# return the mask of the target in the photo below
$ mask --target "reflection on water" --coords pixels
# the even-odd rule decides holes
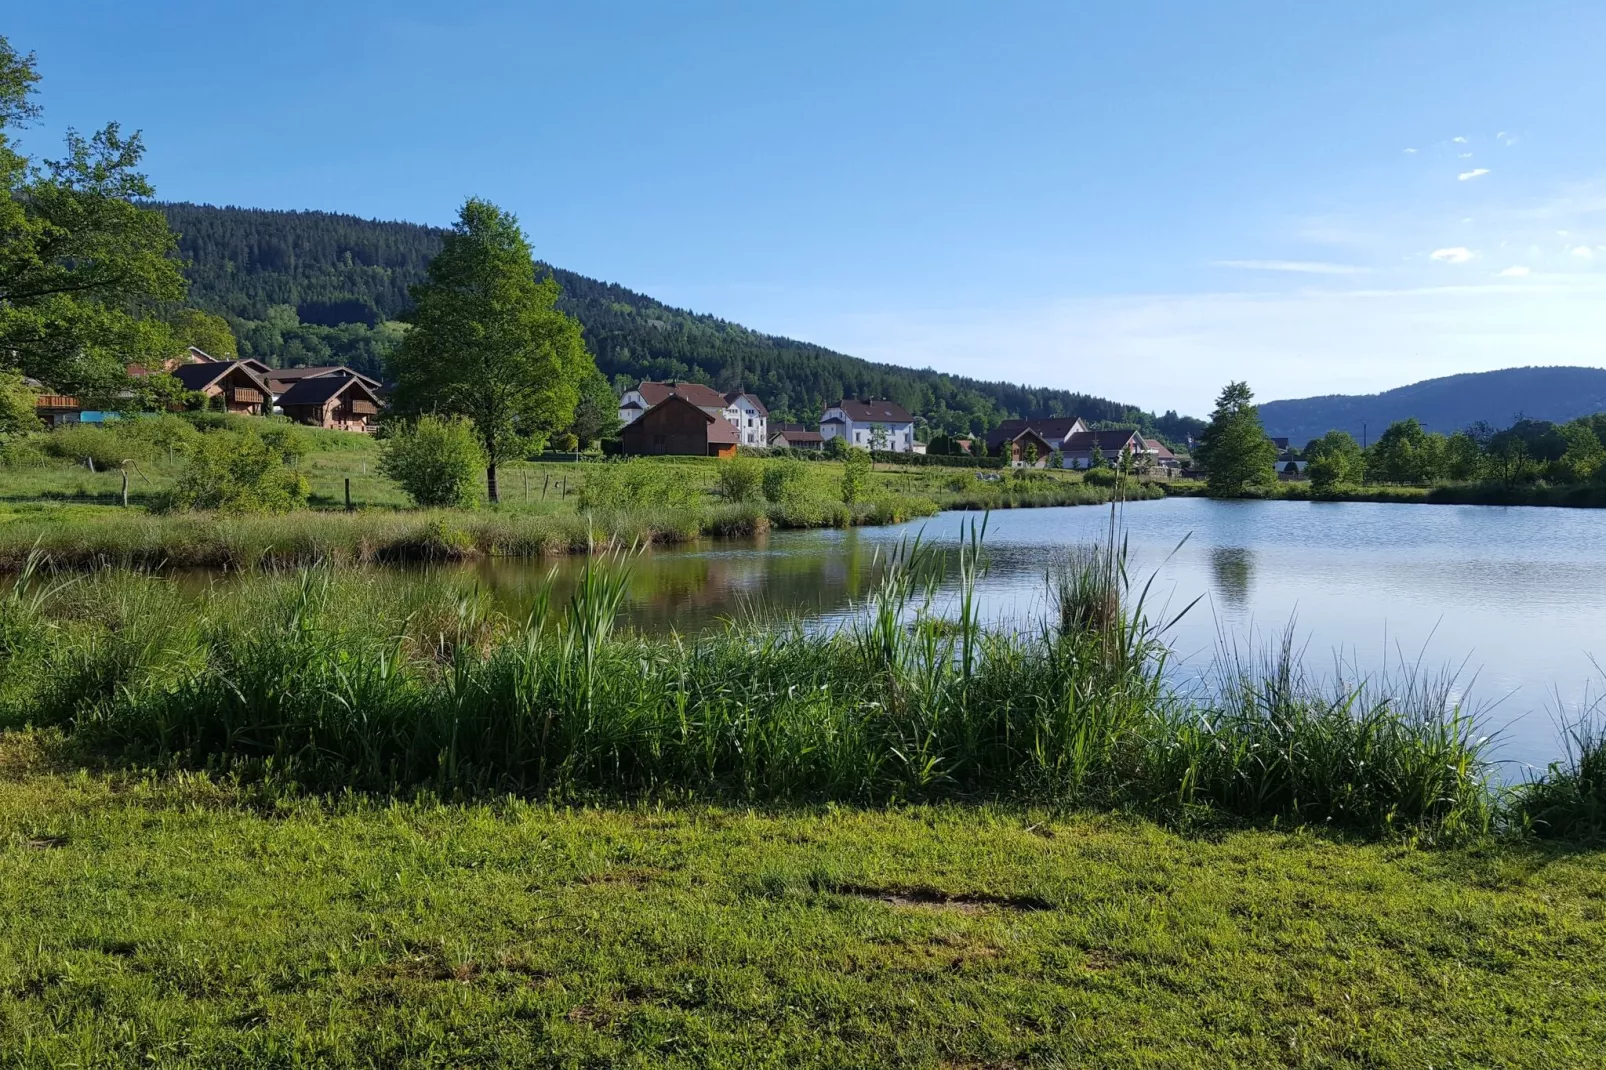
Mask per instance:
[[[1500,729],[1502,756],[1539,765],[1556,757],[1555,705],[1577,706],[1592,680],[1597,694],[1602,684],[1589,655],[1606,656],[1606,511],[1344,503],[1230,502],[1178,498],[1127,505],[1124,520],[1135,583],[1153,579],[1148,612],[1164,619],[1197,599],[1199,603],[1170,634],[1178,673],[1206,674],[1218,637],[1256,648],[1297,620],[1297,639],[1309,652],[1308,668],[1320,672],[1336,653],[1366,673],[1418,659],[1426,668],[1457,667],[1492,728]],[[772,533],[766,542],[706,542],[678,550],[654,550],[634,560],[624,624],[652,632],[696,633],[738,617],[835,619],[865,597],[897,541],[923,532],[927,540],[952,547],[975,514],[947,514],[896,528]],[[1034,623],[1047,608],[1045,571],[1068,546],[1102,540],[1110,517],[1106,509],[1085,507],[1003,511],[990,517],[987,535],[988,572],[977,599],[984,619],[994,622]],[[507,613],[523,616],[550,575],[555,607],[565,602],[585,563],[499,559],[463,566]],[[951,562],[944,595],[951,598],[957,581]]]
[[[1213,547],[1210,552],[1210,565],[1215,591],[1224,604],[1242,608],[1248,604],[1254,565],[1254,552],[1245,547],[1233,546]]]

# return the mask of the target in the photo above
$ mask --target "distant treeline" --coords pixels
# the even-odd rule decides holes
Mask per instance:
[[[162,205],[186,258],[192,304],[227,318],[242,353],[278,365],[345,363],[372,374],[383,374],[385,357],[404,331],[395,320],[409,308],[408,287],[422,279],[426,265],[440,247],[442,230],[408,223],[376,221],[324,212],[283,212],[174,203]],[[758,393],[778,420],[816,420],[826,404],[846,395],[888,397],[926,421],[932,433],[982,434],[1010,416],[1080,415],[1091,423],[1130,425],[1178,444],[1202,428],[1203,421],[1169,412],[1158,416],[1115,401],[1062,390],[1041,389],[873,363],[802,342],[764,334],[727,321],[674,308],[620,286],[551,267],[564,292],[560,307],[581,322],[599,369],[619,386],[643,379],[683,379]]]

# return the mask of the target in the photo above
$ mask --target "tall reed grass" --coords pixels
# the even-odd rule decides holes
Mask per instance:
[[[1002,798],[1089,807],[1131,808],[1181,817],[1322,825],[1364,834],[1451,838],[1487,832],[1548,800],[1544,824],[1562,835],[1579,797],[1599,798],[1599,742],[1592,745],[1588,791],[1547,778],[1505,809],[1490,788],[1488,762],[1471,718],[1429,685],[1394,691],[1306,679],[1289,644],[1264,659],[1228,659],[1210,688],[1182,694],[1167,681],[1166,620],[1148,620],[1146,588],[1131,582],[1114,520],[1107,541],[1067,561],[1053,577],[1055,611],[1024,628],[984,628],[975,596],[986,567],[984,519],[953,549],[907,540],[884,563],[882,584],[839,628],[739,624],[699,637],[646,638],[614,627],[631,571],[627,552],[594,556],[566,605],[542,601],[520,621],[493,612],[481,591],[448,578],[399,579],[327,567],[251,578],[187,601],[157,576],[109,572],[53,582],[33,563],[0,604],[0,723],[58,724],[79,742],[128,759],[285,776],[314,790],[610,796],[701,796],[766,802]]]

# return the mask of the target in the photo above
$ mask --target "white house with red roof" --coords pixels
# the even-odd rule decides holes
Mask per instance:
[[[882,449],[894,452],[914,452],[914,428],[912,416],[901,406],[885,399],[844,399],[826,408],[820,421],[820,433],[824,442],[840,437],[851,445],[867,449]]]

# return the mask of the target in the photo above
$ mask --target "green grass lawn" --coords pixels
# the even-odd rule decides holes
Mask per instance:
[[[891,1066],[993,1068],[1037,1066],[1596,1067],[1606,1046],[1606,855],[1491,846],[1440,851],[1340,843],[1305,833],[1231,832],[1193,839],[1138,820],[958,806],[880,810],[837,808],[774,813],[722,808],[551,808],[538,804],[324,803],[221,785],[193,775],[160,778],[63,767],[35,734],[0,735],[0,1063],[9,1066]]]

